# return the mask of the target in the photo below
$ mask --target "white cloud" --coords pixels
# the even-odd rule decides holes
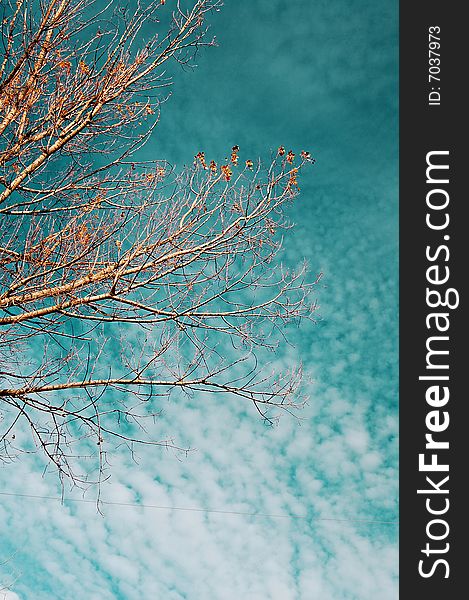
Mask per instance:
[[[307,519],[282,519],[112,506],[104,506],[105,517],[98,515],[94,504],[65,503],[16,498],[5,498],[1,528],[15,533],[13,549],[17,551],[12,566],[24,572],[16,584],[21,600],[45,600],[66,593],[71,597],[138,600],[144,597],[186,598],[235,600],[239,598],[291,600],[302,598],[340,600],[346,596],[372,600],[378,584],[382,598],[389,599],[395,594],[397,561],[393,526],[321,521],[316,518],[355,518],[378,517],[371,504],[381,505],[380,491],[387,480],[391,483],[388,492],[393,495],[395,470],[378,472],[380,453],[370,448],[370,436],[356,424],[348,437],[323,423],[320,438],[312,440],[313,422],[307,421],[301,426],[292,419],[283,419],[278,429],[268,430],[253,416],[245,418],[242,405],[218,406],[216,397],[195,399],[187,411],[173,401],[155,430],[170,428],[175,437],[199,449],[184,458],[160,449],[137,451],[137,465],[123,452],[112,457],[112,484],[102,486],[104,499],[111,501],[277,514],[306,515]],[[57,494],[53,477],[42,479],[25,459],[18,463],[8,489],[21,493],[26,490],[50,496]],[[377,477],[363,484],[364,471]],[[41,582],[33,592],[33,580]]]
[[[302,347],[285,360],[303,359],[316,379],[303,424],[285,416],[277,429],[267,430],[249,407],[221,398],[198,396],[190,402],[174,397],[153,429],[156,439],[174,438],[181,445],[198,449],[186,457],[160,449],[136,449],[137,464],[124,452],[111,455],[112,480],[103,486],[103,497],[110,501],[280,514],[306,515],[306,519],[280,519],[223,514],[105,506],[103,518],[92,504],[3,497],[0,509],[1,555],[6,581],[15,581],[14,590],[4,600],[42,600],[78,598],[89,600],[138,600],[150,598],[213,600],[345,600],[395,600],[397,596],[397,526],[321,519],[360,519],[393,520],[397,513],[396,314],[394,197],[382,190],[355,189],[330,181],[300,198],[299,228],[285,243],[293,261],[307,252],[314,268],[327,270],[327,286],[321,294],[321,312],[326,319],[310,334],[294,332]],[[0,468],[3,489],[10,492],[55,496],[58,492],[55,477],[41,477],[40,462],[25,456],[16,465]],[[334,94],[327,96],[327,105],[337,115],[350,105],[347,89],[363,89],[371,99],[369,61],[357,70],[344,64],[332,83]],[[327,162],[326,154],[343,153],[340,176],[344,181],[353,169],[364,170],[362,154],[352,161],[353,148],[362,148],[363,135],[355,136],[352,146],[327,131],[330,147],[324,149],[323,172],[330,175],[338,160]],[[327,93],[323,80],[330,75],[331,56],[318,52],[309,68],[324,75],[310,79],[303,99],[315,98],[315,107]],[[328,19],[318,20],[318,31],[327,40],[332,20],[346,29],[349,22],[332,3],[323,3]],[[294,35],[303,52],[310,42],[310,22],[303,19]],[[290,51],[281,50],[280,61],[272,61],[272,69],[291,65]],[[255,123],[261,116],[253,109],[247,129],[251,137],[259,137]],[[287,90],[284,78],[270,77],[283,93]],[[277,103],[289,132],[292,118],[285,119],[284,103]],[[193,112],[184,110],[180,118],[193,121]],[[343,46],[339,56],[356,56]],[[362,48],[362,57],[372,61],[368,48]],[[223,126],[233,128],[232,119],[221,119]],[[217,111],[208,108],[210,118],[219,119]],[[330,128],[330,120],[322,116],[323,128]],[[260,5],[271,11],[271,0]],[[305,90],[294,88],[294,99]],[[197,126],[191,122],[182,132]],[[204,132],[212,128],[201,122]],[[270,86],[264,92],[272,97]]]
[[[15,592],[8,590],[4,590],[0,588],[0,600],[21,600],[20,596],[18,596]]]

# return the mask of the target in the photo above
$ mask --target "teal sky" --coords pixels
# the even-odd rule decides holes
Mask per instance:
[[[103,488],[103,497],[112,501],[305,516],[305,519],[256,517],[109,506],[101,518],[92,504],[1,497],[0,585],[12,585],[4,599],[169,600],[389,600],[397,598],[397,525],[356,522],[352,520],[396,521],[398,512],[397,431],[398,139],[398,3],[390,0],[230,1],[210,21],[220,47],[200,53],[195,71],[176,70],[171,98],[163,105],[161,121],[145,151],[153,158],[165,158],[182,167],[200,150],[218,161],[237,143],[243,156],[268,158],[279,145],[312,152],[318,163],[301,175],[301,195],[290,210],[297,227],[286,235],[284,261],[293,264],[306,256],[313,277],[319,271],[326,273],[319,296],[321,321],[295,332],[296,348],[282,348],[275,360],[284,365],[301,360],[313,380],[310,388],[311,400],[300,422],[285,416],[274,430],[264,426],[253,411],[211,398],[196,398],[189,404],[169,403],[154,435],[197,449],[185,458],[162,450],[140,451],[137,466],[126,453],[116,453],[112,461],[112,481]],[[0,469],[2,491],[56,496],[58,482],[52,477],[41,478],[33,458]]]

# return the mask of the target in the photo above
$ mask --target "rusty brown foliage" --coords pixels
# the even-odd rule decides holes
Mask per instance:
[[[276,152],[267,168],[243,155],[237,145],[220,164],[200,150],[189,168],[177,173],[164,161],[137,161],[138,153],[155,128],[169,81],[164,72],[169,60],[189,66],[200,47],[214,45],[205,25],[207,14],[219,8],[219,1],[153,2],[121,8],[112,0],[101,12],[91,0],[21,0],[5,4],[1,29],[3,56],[0,65],[0,395],[2,406],[1,458],[7,462],[32,447],[43,452],[52,466],[75,483],[88,480],[91,470],[77,471],[77,461],[87,446],[98,464],[98,482],[106,472],[106,451],[116,439],[132,448],[135,443],[172,445],[171,440],[155,441],[145,433],[144,418],[158,416],[162,400],[176,390],[190,394],[219,394],[221,398],[250,402],[270,422],[273,418],[272,407],[292,411],[305,402],[298,390],[301,368],[279,373],[268,367],[262,369],[256,357],[260,348],[275,349],[284,338],[285,323],[313,317],[315,305],[308,297],[317,280],[306,284],[304,264],[296,272],[283,269],[278,259],[283,230],[289,227],[284,208],[298,193],[297,175],[306,163],[314,162],[309,153]],[[150,24],[155,35],[141,47],[142,29]],[[24,441],[25,424],[32,434],[33,446]]]

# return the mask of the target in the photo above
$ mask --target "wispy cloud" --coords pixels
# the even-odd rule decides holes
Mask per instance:
[[[302,194],[291,212],[297,227],[285,241],[285,261],[293,263],[306,254],[314,272],[326,271],[325,286],[320,295],[322,322],[293,332],[296,349],[284,347],[274,359],[285,367],[301,359],[314,380],[310,387],[311,400],[300,422],[285,415],[276,429],[265,427],[251,407],[222,397],[199,395],[191,399],[173,397],[151,431],[156,439],[173,438],[179,445],[195,449],[186,456],[160,449],[136,449],[135,460],[121,448],[110,455],[112,480],[102,488],[107,501],[290,516],[281,518],[105,505],[103,518],[92,504],[3,496],[0,511],[2,584],[13,584],[5,600],[40,600],[85,598],[89,600],[138,600],[152,598],[203,600],[368,600],[397,598],[397,527],[394,523],[397,513],[397,176],[395,131],[397,90],[396,9],[390,1],[287,3],[228,4],[215,26],[220,32],[221,47],[203,58],[199,72],[182,76],[163,112],[161,127],[148,151],[185,161],[200,149],[223,153],[235,142],[256,153],[285,142],[319,152],[321,160],[301,184]],[[42,475],[39,459],[26,457],[14,466],[4,466],[0,472],[4,491],[57,497],[56,478]],[[236,24],[245,23],[242,34]]]

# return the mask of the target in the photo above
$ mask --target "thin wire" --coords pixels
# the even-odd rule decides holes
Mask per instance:
[[[172,506],[118,502],[99,500],[100,504],[112,506],[131,507],[154,509],[162,510],[196,512],[246,516],[274,518],[301,519],[318,521],[349,522],[375,524],[384,524],[397,525],[399,521],[374,520],[345,518],[309,517],[300,515],[288,514],[272,514],[256,512],[252,513],[248,512],[201,508]],[[52,500],[61,502],[65,501],[87,503],[95,503],[98,501],[79,498],[61,498],[57,497],[15,493],[9,492],[0,492],[1,496],[19,497],[35,499]]]

